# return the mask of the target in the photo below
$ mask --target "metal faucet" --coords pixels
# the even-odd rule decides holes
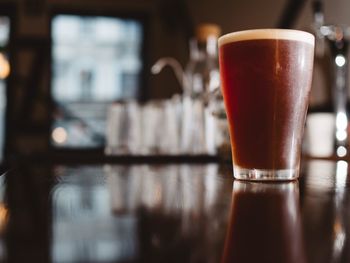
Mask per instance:
[[[174,58],[170,57],[164,57],[159,59],[158,59],[155,64],[151,67],[151,70],[152,74],[158,74],[162,71],[165,66],[169,66],[173,71],[176,77],[180,84],[182,89],[185,93],[189,91],[189,82],[188,78],[185,73],[183,68],[179,62]]]
[[[191,77],[186,72],[181,65],[175,58],[169,57],[162,57],[155,62],[151,68],[151,73],[154,74],[158,74],[162,71],[164,67],[169,66],[173,71],[177,79],[180,84],[183,91],[185,95],[187,95],[191,96],[191,86],[190,81]],[[220,88],[218,87],[208,92],[202,96],[204,100],[208,100],[209,98],[213,98],[217,97],[220,93]]]
[[[347,98],[348,72],[348,60],[347,56],[348,46],[348,40],[350,37],[350,27],[334,25],[325,25],[321,1],[314,1],[314,17],[316,36],[321,40],[326,39],[330,47],[334,71],[332,91],[333,99],[333,106],[335,117],[335,145],[336,155],[339,157],[343,157],[347,155],[349,138],[348,129],[349,118],[346,110]]]

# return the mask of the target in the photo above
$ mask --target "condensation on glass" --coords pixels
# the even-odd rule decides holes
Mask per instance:
[[[143,29],[140,20],[96,16],[58,15],[52,19],[52,80],[51,80],[53,100],[55,104],[55,109],[51,134],[51,142],[56,147],[67,147],[78,148],[103,146],[105,141],[106,110],[113,101],[130,98],[136,98],[139,92],[140,78],[142,67],[141,51],[143,38]]]

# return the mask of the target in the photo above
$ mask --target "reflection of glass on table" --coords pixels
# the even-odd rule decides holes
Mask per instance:
[[[251,262],[272,263],[276,262],[293,263],[297,262],[302,263],[306,260],[304,252],[299,205],[299,193],[298,182],[274,183],[264,183],[235,181],[233,185],[232,205],[229,226],[226,237],[225,248],[222,262],[230,262],[241,263]]]

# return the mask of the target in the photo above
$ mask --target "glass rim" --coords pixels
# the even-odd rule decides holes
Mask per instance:
[[[276,29],[270,28],[268,29],[253,29],[233,32],[223,35],[218,39],[219,46],[226,44],[240,41],[251,40],[271,39],[290,40],[299,41],[307,43],[313,46],[315,45],[315,39],[314,35],[308,32],[299,30],[289,29]]]

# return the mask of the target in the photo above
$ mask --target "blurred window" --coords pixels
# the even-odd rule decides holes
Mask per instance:
[[[10,29],[10,21],[9,17],[5,16],[0,16],[0,161],[4,160],[3,159],[4,149],[5,127],[5,114],[7,102],[6,97],[6,80],[10,72],[10,64],[9,64],[7,48],[9,43]]]
[[[143,26],[139,20],[98,16],[58,15],[53,17],[52,22],[52,92],[55,110],[51,136],[52,143],[55,147],[82,148],[88,148],[103,147],[105,142],[106,110],[113,101],[130,98],[137,98],[141,89],[140,82],[143,64],[141,53],[143,42]]]

